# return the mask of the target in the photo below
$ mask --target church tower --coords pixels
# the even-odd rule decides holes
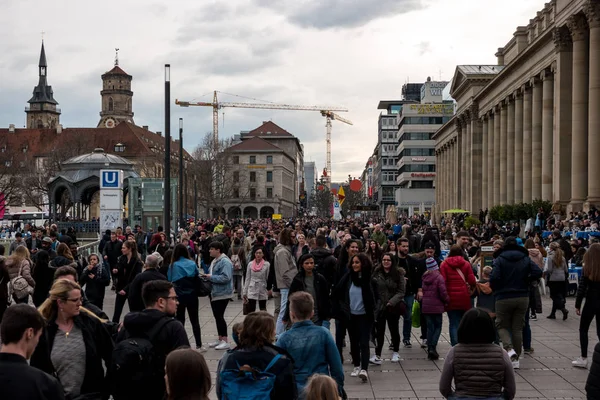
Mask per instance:
[[[114,67],[109,71],[105,73],[101,76],[103,84],[101,94],[102,108],[98,128],[113,128],[119,123],[124,121],[134,123],[133,119],[132,102],[133,93],[131,87],[132,76],[127,74],[124,70],[119,67],[118,57],[118,53],[116,54]]]
[[[53,97],[52,87],[47,84],[47,64],[43,40],[42,43],[39,64],[39,80],[38,85],[34,88],[32,97],[28,102],[30,106],[25,109],[27,116],[27,128],[32,129],[37,129],[48,128],[55,129],[59,124],[59,119],[61,111],[57,107],[58,103]]]

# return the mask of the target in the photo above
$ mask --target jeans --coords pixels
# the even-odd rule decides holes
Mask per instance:
[[[248,299],[248,303],[247,308],[248,313],[255,312],[257,303],[258,301],[259,309],[262,311],[266,311],[266,306],[267,300],[262,300]]]
[[[336,346],[337,348],[343,363],[344,358],[343,355],[343,348],[345,340],[347,325],[346,321],[338,319],[335,319],[335,325],[336,329],[335,336]]]
[[[600,340],[600,302],[597,300],[593,300],[589,298],[592,296],[587,297],[581,313],[580,325],[579,329],[581,352],[582,357],[586,358],[588,350],[588,331],[592,321],[595,316],[596,318],[596,325],[597,335]]]
[[[199,313],[198,315],[199,302],[198,298],[195,293],[191,293],[193,294],[179,296],[179,303],[177,307],[176,315],[176,319],[183,325],[185,325],[185,314],[186,308],[188,313],[188,317],[192,326],[193,333],[197,347],[202,347],[200,324],[199,323]]]
[[[525,316],[529,307],[529,297],[515,297],[496,301],[496,327],[504,348],[507,351],[514,350],[517,354],[517,356],[521,356],[523,336],[522,335],[525,322]]]
[[[529,311],[528,310],[525,314],[525,325],[524,325],[522,334],[523,338],[523,345],[524,349],[531,349],[532,336],[531,332]]]
[[[280,291],[280,307],[279,314],[277,318],[276,329],[276,335],[278,336],[285,332],[286,325],[283,321],[283,318],[286,312],[287,306],[288,301],[289,289],[285,289],[281,288]]]
[[[280,292],[276,291],[278,292],[273,291],[272,294],[273,294],[274,314],[274,318],[277,322],[280,311],[281,301]]]
[[[412,322],[412,311],[415,295],[404,296],[404,301],[407,307],[406,312],[403,318],[403,341],[410,341],[411,336]]]
[[[460,322],[463,316],[466,312],[466,310],[449,310],[447,312],[449,320],[449,330],[451,345],[454,346],[458,343],[457,333]]]
[[[117,293],[116,295],[114,312],[112,321],[115,323],[119,323],[123,308],[127,300],[127,296],[123,296]]]
[[[371,322],[366,315],[351,315],[349,324],[348,325],[348,332],[350,339],[350,347],[353,364],[356,368],[360,365],[361,369],[368,370],[370,353],[369,343],[372,326]]]
[[[435,350],[441,335],[442,328],[443,322],[443,314],[421,314],[424,315],[426,320],[427,326],[427,341],[428,349]]]
[[[375,325],[376,335],[376,347],[375,351],[376,355],[381,356],[382,349],[384,344],[386,323],[390,331],[391,339],[394,353],[399,351],[400,336],[399,333],[399,316],[384,311],[379,317]]]
[[[224,299],[222,300],[211,301],[211,307],[216,324],[218,335],[220,337],[227,337],[228,334],[227,329],[227,324],[224,318],[224,314],[230,299]]]

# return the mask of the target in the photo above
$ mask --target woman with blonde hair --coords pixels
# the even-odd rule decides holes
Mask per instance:
[[[306,400],[339,400],[338,387],[336,381],[328,375],[318,374],[314,374],[309,379],[306,387],[304,393]]]
[[[81,287],[75,282],[65,279],[57,279],[50,290],[50,295],[38,309],[47,322],[47,326],[31,359],[30,365],[58,378],[62,385],[65,392],[66,398],[76,398],[80,396],[90,399],[98,399],[107,398],[109,394],[107,388],[102,360],[109,366],[113,347],[113,343],[109,333],[104,327],[102,321],[90,311],[81,306],[82,302],[82,296]]]
[[[558,309],[563,313],[563,320],[566,320],[568,316],[568,311],[565,306],[566,304],[566,293],[567,285],[566,281],[568,276],[568,268],[565,256],[563,250],[558,242],[552,242],[550,245],[550,250],[547,259],[546,275],[550,291],[550,295],[552,299],[552,308],[551,313],[547,318],[552,319],[556,319],[555,314]]]
[[[29,299],[29,295],[34,293],[35,282],[32,276],[32,268],[33,264],[31,260],[29,251],[26,246],[18,246],[10,256],[6,259],[5,266],[8,271],[9,277],[9,291],[12,295],[13,300],[18,304],[23,303],[27,304]]]
[[[575,306],[576,314],[581,316],[579,330],[580,338],[581,356],[571,363],[574,367],[587,368],[588,331],[592,321],[596,316],[597,334],[600,340],[600,244],[596,243],[590,246],[584,257],[583,273],[577,290]],[[581,311],[582,303],[585,298],[585,303]]]

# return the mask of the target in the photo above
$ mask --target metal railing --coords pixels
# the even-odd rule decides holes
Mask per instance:
[[[68,230],[69,228],[73,228],[75,232],[94,233],[99,233],[100,229],[100,225],[98,221],[70,221],[66,222],[57,222],[57,224],[59,231],[63,229]]]
[[[99,248],[100,240],[95,241],[82,246],[78,247],[78,254],[87,259],[89,255],[94,253],[99,255]]]

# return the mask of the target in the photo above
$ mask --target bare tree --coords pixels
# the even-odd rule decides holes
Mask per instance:
[[[317,216],[325,218],[329,218],[332,216],[331,213],[333,202],[333,197],[326,183],[325,179],[322,176],[320,180],[316,186],[316,190],[313,203],[317,210]]]
[[[0,146],[0,215],[4,213],[10,204],[22,203],[20,180],[19,176],[16,172],[18,171],[15,166],[15,161],[13,155],[7,151],[6,147]]]

